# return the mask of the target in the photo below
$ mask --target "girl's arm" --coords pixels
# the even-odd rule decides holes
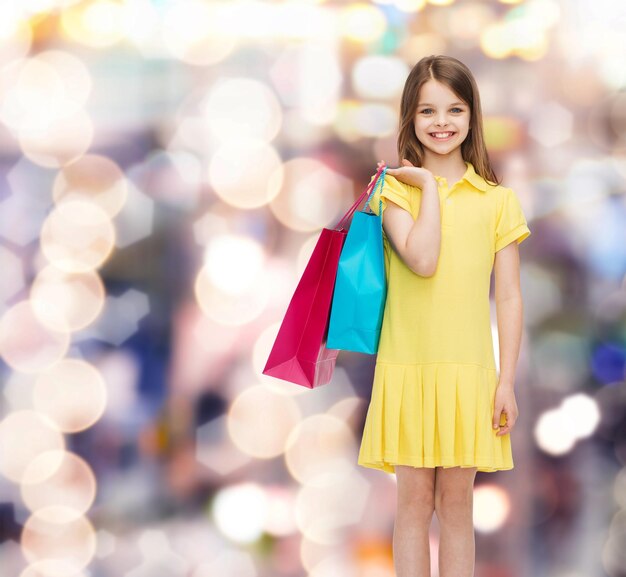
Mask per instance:
[[[500,362],[500,384],[513,388],[522,333],[523,307],[520,284],[520,269],[519,250],[517,242],[512,242],[496,253],[494,266],[495,276],[495,298],[499,340]]]
[[[383,228],[393,247],[410,269],[418,275],[428,277],[435,273],[439,259],[441,239],[441,219],[437,183],[432,173],[420,167],[413,167],[407,160],[405,166],[400,169],[388,169],[387,172],[399,180],[421,188],[420,210],[417,218],[414,222],[412,215],[394,203],[389,200],[383,219]]]

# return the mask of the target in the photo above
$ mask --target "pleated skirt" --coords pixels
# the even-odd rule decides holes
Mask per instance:
[[[491,472],[513,468],[510,433],[498,437],[492,424],[497,377],[496,370],[473,364],[441,363],[407,364],[392,364],[378,361],[376,365],[371,397],[367,412],[358,458],[359,465],[395,474],[395,465],[407,465],[415,467],[477,467],[478,471]],[[499,424],[504,425],[507,419],[503,413]]]

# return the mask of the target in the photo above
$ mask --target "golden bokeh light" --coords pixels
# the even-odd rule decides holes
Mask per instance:
[[[43,561],[56,562],[59,568],[64,565],[75,573],[58,573],[56,577],[70,577],[87,566],[93,558],[96,550],[96,537],[94,528],[91,522],[84,516],[77,516],[76,511],[62,506],[50,506],[36,511],[29,517],[24,524],[21,536],[21,549],[26,559],[32,563]]]
[[[474,500],[473,519],[475,528],[482,533],[490,533],[502,528],[510,515],[512,506],[510,496],[503,488],[489,483],[485,483],[474,489]]]
[[[43,253],[50,263],[62,270],[71,273],[88,271],[99,267],[110,255],[114,247],[115,231],[109,215],[101,208],[93,203],[80,200],[72,200],[58,204],[43,223],[41,234],[41,245]]]
[[[366,43],[374,41],[380,38],[384,33],[386,29],[386,21],[384,16],[376,6],[365,2],[354,2],[346,6],[342,11],[340,15],[338,24],[341,34],[345,39],[357,42]]]
[[[240,393],[232,402],[227,416],[228,432],[234,444],[244,453],[256,458],[270,459],[280,455],[284,452],[287,438],[302,416],[299,407],[293,398],[282,394],[277,394],[271,389],[263,385],[256,385],[248,388]]]
[[[96,48],[104,48],[119,42],[124,36],[124,15],[124,5],[121,1],[109,0],[94,0],[90,2],[82,2],[63,11],[61,19],[63,32],[73,41]]]
[[[337,470],[331,466],[300,488],[297,495],[295,511],[296,522],[299,530],[305,538],[317,543],[328,546],[339,545],[345,540],[345,533],[348,528],[361,520],[368,505],[369,485],[365,478],[354,470],[344,469]],[[315,569],[311,574],[316,574]],[[320,447],[323,451],[326,447]]]
[[[205,264],[198,272],[194,285],[194,292],[198,303],[205,314],[219,324],[233,326],[240,326],[248,323],[260,316],[267,306],[270,292],[270,279],[264,274],[259,274],[256,282],[249,286],[245,292],[239,291],[235,293],[222,289],[215,285],[213,279],[214,275]]]
[[[280,192],[270,204],[271,210],[278,220],[286,227],[303,232],[317,231],[324,227],[337,224],[340,218],[339,212],[351,204],[352,184],[350,180],[329,168],[323,163],[311,158],[300,158],[289,159],[283,166],[284,176],[283,184]]]
[[[12,369],[27,373],[32,373],[44,370],[52,365],[64,356],[69,347],[69,333],[66,326],[63,330],[53,330],[39,319],[32,302],[28,300],[22,300],[6,310],[0,319],[0,355]],[[63,326],[63,321],[61,317],[55,317],[54,324],[59,327]],[[48,310],[46,315],[48,319],[53,317],[55,311]]]
[[[120,212],[128,196],[128,188],[126,178],[119,166],[112,159],[96,154],[86,154],[75,162],[62,168],[55,179],[53,187],[53,197],[56,202],[71,200],[86,200],[98,206],[112,218]]]
[[[29,565],[20,573],[19,577],[91,577],[82,571],[77,572],[72,564],[64,561],[44,560]]]
[[[169,5],[163,16],[163,40],[166,47],[173,56],[188,64],[202,66],[215,64],[223,60],[232,52],[236,45],[236,36],[229,32],[229,27],[221,25],[216,13],[217,5],[199,0],[189,0],[185,2],[174,2]]]
[[[208,170],[208,180],[210,185],[221,199],[231,206],[242,209],[251,209],[265,205],[276,197],[282,184],[283,173],[281,159],[276,149],[264,141],[254,138],[230,139],[220,145],[212,156]]]
[[[267,85],[257,80],[242,77],[219,80],[207,96],[201,108],[204,121],[211,136],[218,142],[233,138],[256,138],[268,142],[272,141],[278,134],[282,124],[282,109],[276,95],[269,89]]]
[[[40,321],[51,329],[58,331],[68,331],[75,332],[89,325],[96,320],[104,309],[106,295],[102,278],[94,271],[88,271],[80,273],[68,273],[48,263],[36,276],[31,284],[30,295],[33,310]]]
[[[51,476],[60,466],[62,459],[61,451],[65,449],[65,440],[63,435],[50,419],[32,410],[20,410],[9,413],[0,423],[0,472],[8,479],[16,483],[22,483],[29,466],[33,460],[43,453],[58,451],[45,461],[46,470],[41,465],[37,472],[39,479]],[[35,479],[32,470],[29,478]]]
[[[55,522],[56,518],[48,515],[54,512],[53,506],[67,507],[67,513],[77,518],[87,512],[93,504],[96,493],[96,478],[90,466],[78,455],[64,451],[50,451],[41,454],[31,461],[25,470],[20,489],[23,502],[31,512],[39,511],[42,519],[49,522]]]
[[[94,132],[92,120],[84,111],[81,110],[70,116],[53,118],[44,130],[23,130],[18,133],[19,144],[25,156],[35,163],[48,168],[57,168],[76,160],[84,154],[92,143]]]
[[[61,431],[73,433],[83,430],[91,426],[101,417],[105,410],[107,401],[107,390],[105,381],[101,373],[92,365],[80,359],[65,358],[47,370],[40,373],[37,377],[33,391],[33,402],[35,409],[52,420]]]
[[[324,414],[316,414],[301,421],[290,433],[285,457],[287,468],[292,476],[301,483],[308,483],[313,481],[318,475],[322,475],[331,471],[346,472],[353,467],[351,455],[354,444],[354,436],[347,424],[332,416]]]

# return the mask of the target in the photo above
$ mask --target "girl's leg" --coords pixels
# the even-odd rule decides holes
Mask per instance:
[[[473,577],[475,562],[475,545],[473,519],[473,488],[477,467],[469,468],[453,467],[449,468],[437,467],[435,485],[435,509],[439,523],[440,532],[439,551],[439,577]]]
[[[397,481],[397,511],[393,535],[393,554],[396,577],[430,577],[429,529],[434,511],[434,491],[435,469],[396,465],[395,469]]]

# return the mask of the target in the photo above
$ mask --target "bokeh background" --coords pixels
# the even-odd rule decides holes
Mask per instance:
[[[520,416],[513,434],[514,470],[478,474],[475,483],[476,575],[482,577],[620,577],[626,575],[626,48],[626,3],[620,0],[424,1],[1,0],[0,21],[0,574],[5,577],[393,577],[391,541],[396,502],[394,475],[357,466],[356,460],[376,358],[341,351],[332,383],[314,391],[261,374],[291,295],[323,227],[334,227],[375,172],[377,159],[397,166],[395,142],[400,94],[409,69],[424,55],[443,53],[458,57],[474,71],[481,93],[488,146],[496,173],[519,195],[533,235],[521,246],[525,328],[515,387]],[[436,577],[439,527],[435,516],[431,530],[431,573]]]

